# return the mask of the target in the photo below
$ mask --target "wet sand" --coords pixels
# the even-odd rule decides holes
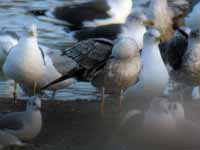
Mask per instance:
[[[106,112],[103,118],[98,109],[99,106],[97,102],[85,102],[81,101],[71,102],[46,101],[43,101],[43,106],[42,110],[43,118],[43,126],[42,131],[39,136],[30,142],[28,144],[27,148],[23,148],[26,150],[67,150],[79,150],[77,149],[86,150],[95,149],[100,150],[105,149],[105,145],[116,128],[117,123],[118,119],[118,112],[107,107],[111,104],[106,104]],[[24,102],[18,101],[16,106],[10,99],[1,99],[0,103],[0,107],[2,112],[7,112],[17,110],[23,110]]]
[[[106,110],[104,116],[99,113],[98,108],[99,107],[98,102],[82,101],[67,102],[51,101],[43,101],[42,113],[43,115],[43,127],[40,135],[28,143],[27,147],[23,148],[25,150],[93,150],[91,149],[100,150],[129,150],[138,149],[138,145],[137,134],[138,129],[134,127],[125,132],[120,129],[119,125],[121,118],[121,116],[118,110],[117,104],[107,102],[105,106]],[[186,117],[199,123],[200,117],[200,103],[195,103],[187,102],[185,109],[186,109]],[[19,110],[23,110],[24,106],[24,102],[20,101],[15,104],[9,99],[0,99],[0,104],[1,112],[6,112]],[[174,147],[170,147],[171,150]]]

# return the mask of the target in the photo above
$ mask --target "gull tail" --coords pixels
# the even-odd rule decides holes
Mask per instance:
[[[74,69],[69,72],[67,73],[69,74],[64,75],[57,79],[53,81],[41,88],[41,90],[44,90],[55,84],[56,84],[70,78],[77,78],[78,79],[82,77],[80,76],[84,73],[81,73],[85,70],[83,69],[76,68]]]

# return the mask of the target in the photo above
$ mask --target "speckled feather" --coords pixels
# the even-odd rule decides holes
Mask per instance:
[[[167,43],[167,48],[165,53],[167,64],[168,62],[170,66],[175,70],[176,70],[180,69],[183,62],[183,56],[185,53],[187,49],[188,43],[187,39],[186,37],[182,35],[177,35],[179,36],[175,36],[168,42]]]
[[[110,92],[119,92],[121,88],[122,89],[125,90],[127,87],[135,83],[138,79],[139,75],[142,65],[140,57],[138,52],[135,57],[127,60],[118,60],[113,58],[109,60],[104,68],[98,72],[92,81],[92,83],[95,87],[99,87],[99,88],[103,86]],[[122,71],[122,70],[127,70],[123,72]],[[115,87],[114,89],[112,88]]]
[[[115,42],[115,49],[111,41],[103,39],[92,39],[80,42],[73,47],[64,51],[63,55],[65,55],[69,57],[75,61],[79,65],[64,76],[50,83],[42,89],[44,89],[67,78],[74,77],[78,79],[78,80],[82,80],[91,81],[94,86],[99,87],[105,87],[107,91],[118,92],[122,89],[124,89],[128,86],[136,81],[141,68],[141,63],[138,45],[137,46],[136,41],[130,38],[125,38]],[[125,53],[123,56],[122,52],[124,48],[129,49],[123,52]],[[134,44],[131,46],[126,44]],[[113,87],[117,87],[114,90]],[[125,44],[126,46],[122,45]],[[128,56],[125,55],[128,54]]]
[[[89,40],[88,40],[80,42],[73,47],[64,51],[63,55],[65,55],[72,59],[78,64],[80,68],[84,68],[85,76],[88,76],[85,78],[87,78],[94,73],[96,69],[98,69],[102,64],[103,63],[108,60],[111,54],[113,45],[111,41],[103,39],[91,39]]]

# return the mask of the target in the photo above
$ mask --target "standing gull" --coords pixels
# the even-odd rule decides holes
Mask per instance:
[[[0,129],[4,131],[14,135],[20,139],[21,140],[30,140],[37,136],[40,132],[42,127],[42,116],[40,111],[41,107],[41,100],[37,97],[32,97],[31,99],[27,101],[26,111],[16,112],[12,112],[1,116],[0,121]]]
[[[121,89],[121,96],[123,90],[127,88],[130,84],[136,82],[141,66],[140,58],[139,53],[140,47],[144,46],[143,45],[143,35],[146,30],[144,24],[147,20],[144,14],[138,13],[134,13],[129,16],[125,24],[122,28],[122,32],[119,35],[113,46],[112,42],[108,40],[102,39],[93,39],[87,40],[80,42],[71,48],[64,51],[64,54],[73,60],[72,63],[77,63],[77,66],[64,76],[50,83],[43,88],[44,89],[67,78],[75,77],[79,80],[84,80],[91,81],[94,86],[102,88],[102,96],[104,93],[104,86],[108,90],[115,90],[119,93]],[[115,89],[112,88],[116,87]]]
[[[51,81],[55,80],[56,79],[61,76],[59,69],[55,68],[54,64],[51,59],[47,53],[49,53],[47,50],[46,52],[41,48],[39,48],[37,38],[37,30],[35,25],[31,25],[30,27],[25,27],[23,35],[21,37],[17,46],[12,49],[6,59],[5,63],[3,67],[3,71],[7,76],[8,77],[15,80],[17,82],[21,84],[25,91],[32,91],[27,94],[33,95],[31,94],[35,94],[36,90],[42,87]],[[71,79],[70,79],[56,85],[49,90],[52,90],[67,87],[75,81]]]
[[[136,107],[136,109],[140,109],[144,110],[145,106],[148,106],[148,101],[151,97],[162,96],[168,82],[169,77],[168,72],[164,63],[161,56],[160,51],[158,46],[161,35],[156,29],[152,28],[150,28],[144,36],[144,47],[142,50],[141,58],[142,60],[142,64],[143,66],[139,75],[139,79],[137,83],[129,87],[125,93],[125,102],[124,100],[125,109],[132,109]]]
[[[11,49],[17,45],[18,43],[18,39],[19,39],[18,35],[14,32],[10,31],[5,28],[1,30],[0,33],[0,68],[1,72],[3,69],[2,67],[5,62],[6,58],[8,55],[10,51],[10,49]],[[16,98],[16,89],[17,87],[15,82],[14,86],[14,90],[13,95],[14,101]]]
[[[15,32],[9,31],[6,29],[2,29],[0,32],[0,63],[1,69],[3,65],[9,52],[10,52],[10,49],[17,45],[19,37],[18,36]]]
[[[167,57],[168,61],[172,68],[172,74],[171,72],[173,78],[180,83],[183,83],[192,86],[198,86],[199,84],[199,79],[198,75],[199,69],[199,64],[198,60],[200,56],[198,51],[199,47],[199,42],[200,33],[199,35],[200,25],[200,19],[199,21],[198,16],[200,13],[199,8],[200,10],[200,3],[197,3],[194,7],[191,13],[189,13],[187,17],[185,19],[185,25],[191,29],[189,30],[179,29],[180,33],[182,34],[182,38],[176,36],[168,42]],[[199,99],[199,90],[198,88],[194,88],[192,95],[194,99]]]
[[[104,87],[106,91],[117,92],[117,93],[121,92],[121,98],[123,94],[123,90],[127,88],[130,84],[136,82],[138,74],[140,70],[141,66],[139,54],[139,49],[135,40],[129,37],[119,38],[114,44],[114,47],[111,43],[97,39],[95,43],[93,41],[90,46],[84,47],[86,41],[79,43],[70,49],[67,49],[63,54],[73,59],[77,63],[77,67],[73,68],[70,72],[58,79],[44,87],[45,88],[50,86],[65,79],[73,77],[77,78],[79,80],[83,80],[90,81],[95,86],[102,89],[102,101],[100,102],[104,103]],[[99,45],[100,41],[104,44]],[[102,113],[103,112],[103,108],[101,108]]]
[[[165,93],[168,95],[170,95],[175,96],[178,92],[181,89],[183,89],[183,84],[180,83],[182,82],[177,82],[176,78],[179,78],[179,72],[182,66],[184,60],[183,57],[187,49],[188,43],[188,39],[191,31],[190,28],[186,27],[179,27],[175,32],[172,38],[168,41],[162,44],[164,45],[162,50],[163,54],[163,56],[165,56],[164,60],[166,63],[167,64],[170,75],[170,79],[168,87],[172,86],[171,87],[171,92]],[[182,94],[184,93],[180,93],[178,94]],[[173,82],[176,81],[176,83]],[[182,88],[180,88],[181,86]],[[182,95],[181,96],[182,98]]]
[[[148,18],[154,21],[154,26],[161,32],[162,36],[162,41],[164,41],[168,40],[173,32],[172,24],[173,25],[172,19],[173,15],[171,9],[169,8],[167,0],[150,0],[149,3],[150,3],[146,10],[145,9],[145,14],[146,14]]]

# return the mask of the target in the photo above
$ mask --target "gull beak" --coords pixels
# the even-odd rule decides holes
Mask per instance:
[[[146,20],[142,22],[144,23],[143,24],[147,26],[154,26],[154,22],[151,20]]]

